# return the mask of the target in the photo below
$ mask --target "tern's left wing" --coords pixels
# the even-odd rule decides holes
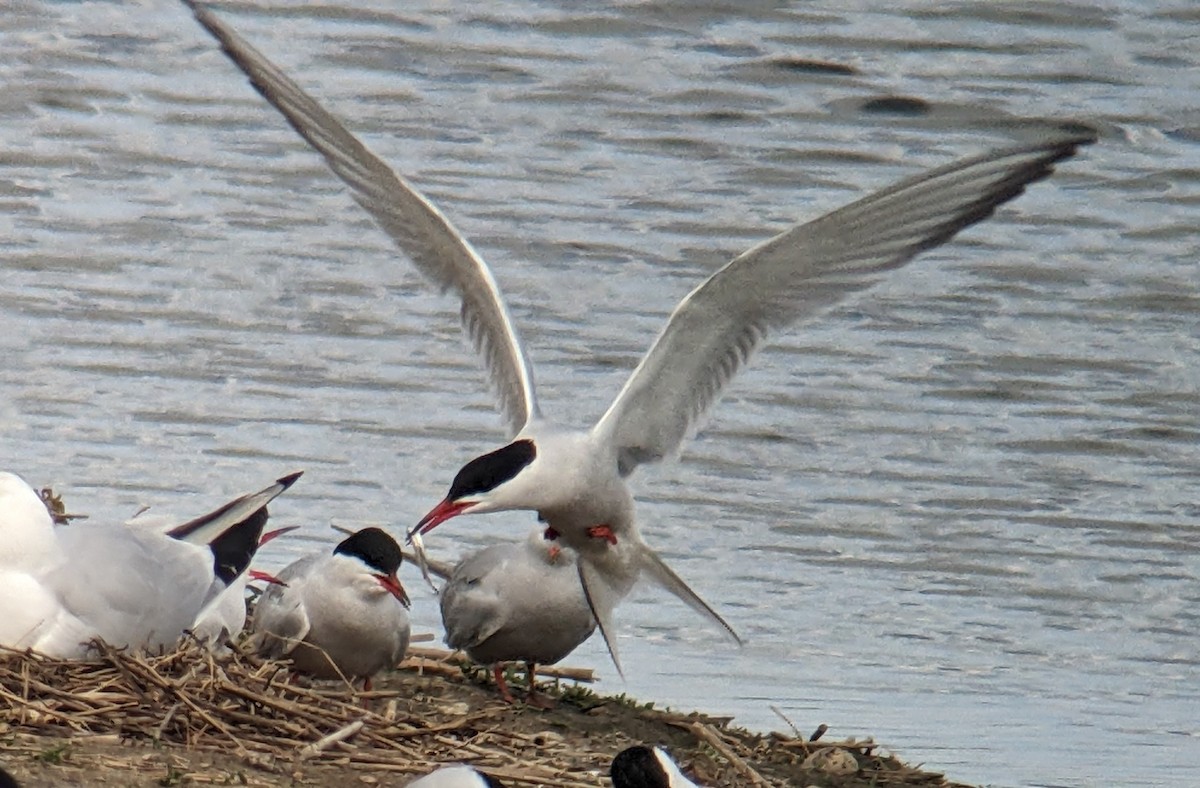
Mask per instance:
[[[1051,174],[1054,163],[1074,155],[1078,147],[1095,141],[1092,135],[1075,135],[991,152],[910,178],[813,221],[793,227],[738,256],[688,295],[675,309],[666,326],[594,430],[598,439],[615,450],[621,473],[628,476],[639,464],[671,457],[722,393],[723,389],[771,333],[807,317],[878,281],[885,272],[903,265],[920,252],[941,245],[963,229],[990,216],[998,206],[1021,194],[1027,185]]]
[[[351,190],[352,195],[423,274],[443,291],[452,291],[460,298],[462,327],[483,359],[499,397],[501,410],[513,436],[538,414],[532,370],[499,288],[485,262],[434,204],[362,144],[346,127],[272,63],[211,12],[191,0],[184,0],[193,10],[198,21],[219,41],[225,52],[246,75],[252,84],[288,121],[303,138],[324,157],[329,167]]]

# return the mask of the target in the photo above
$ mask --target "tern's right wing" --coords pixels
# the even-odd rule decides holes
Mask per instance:
[[[501,411],[513,436],[538,414],[532,370],[504,300],[488,266],[436,206],[374,154],[341,123],[263,55],[208,10],[190,0],[185,0],[192,8],[198,21],[218,40],[225,52],[246,75],[252,84],[325,159],[329,167],[352,191],[352,196],[391,237],[398,248],[443,291],[452,291],[460,297],[463,328],[485,364],[499,397]]]
[[[742,253],[690,293],[675,309],[663,330],[594,430],[601,442],[615,449],[621,475],[628,475],[640,464],[672,456],[720,397],[725,387],[770,334],[818,312],[869,286],[922,251],[946,242],[961,230],[991,215],[997,208],[1052,172],[1053,166],[1095,139],[1092,134],[1079,134],[1003,149],[957,162],[902,181],[815,220],[794,227]]]

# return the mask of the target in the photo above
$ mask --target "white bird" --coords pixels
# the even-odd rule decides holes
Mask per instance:
[[[495,778],[472,767],[464,765],[454,765],[440,768],[433,772],[408,783],[406,788],[504,788],[504,784]]]
[[[611,766],[610,774],[614,788],[699,788],[696,784],[684,776],[670,756],[662,748],[637,745],[625,749],[615,757]]]
[[[530,704],[544,706],[548,703],[536,694],[536,665],[555,665],[590,636],[597,626],[578,579],[574,552],[543,536],[543,529],[535,528],[524,542],[491,545],[468,555],[452,567],[430,561],[430,568],[448,582],[440,592],[440,609],[446,633],[445,642],[450,648],[465,651],[473,661],[491,666],[500,695],[509,702],[515,702],[504,678],[504,662],[521,661],[526,665]]]
[[[17,475],[3,471],[0,475],[0,585],[6,592],[0,599],[0,644],[17,649],[29,648],[52,657],[71,659],[86,658],[91,640],[98,638],[113,646],[155,650],[173,646],[203,610],[243,573],[253,556],[268,516],[266,505],[294,483],[300,474],[286,476],[262,491],[238,498],[210,513],[166,531],[93,524],[56,527],[35,491]]]
[[[731,627],[705,603],[643,542],[636,524],[633,496],[626,480],[641,465],[673,457],[718,399],[727,384],[771,335],[871,285],[922,251],[942,244],[1052,172],[1053,165],[1095,140],[1092,134],[1076,133],[990,152],[912,177],[817,219],[793,227],[744,252],[697,287],[680,304],[607,411],[590,430],[565,430],[543,419],[536,397],[531,365],[493,275],[476,251],[429,200],[366,148],[345,126],[211,12],[185,0],[255,87],[324,158],[352,194],[426,277],[459,297],[464,330],[478,350],[497,389],[500,408],[510,428],[511,442],[466,464],[455,476],[447,496],[412,529],[423,534],[456,515],[531,509],[579,555],[578,573],[613,660],[620,670],[610,611],[643,572],[737,638]],[[621,541],[632,549],[612,550]]]
[[[404,656],[410,640],[409,599],[396,574],[402,561],[401,550],[393,538],[380,529],[372,527],[359,530],[339,543],[331,553],[315,553],[297,560],[279,572],[258,601],[252,621],[255,649],[269,658],[289,658],[296,670],[321,678],[364,679],[364,688],[370,689],[370,678],[384,668],[394,667]]]

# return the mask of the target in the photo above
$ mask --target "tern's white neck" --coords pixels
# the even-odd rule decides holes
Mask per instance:
[[[43,502],[34,490],[20,477],[8,472],[0,472],[0,566],[13,569],[32,570],[43,567],[58,554],[58,544],[52,520]]]

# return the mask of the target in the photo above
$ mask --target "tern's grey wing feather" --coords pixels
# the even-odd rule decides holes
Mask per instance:
[[[247,494],[235,499],[213,511],[187,522],[163,531],[170,537],[195,544],[203,544],[210,543],[232,527],[245,520],[265,507],[279,495],[288,489],[299,479],[303,472],[295,472],[279,479],[273,484],[256,493]]]
[[[446,643],[450,648],[468,650],[482,643],[498,631],[507,621],[507,607],[495,589],[486,582],[487,577],[498,571],[503,571],[505,560],[514,548],[509,545],[493,545],[467,557],[454,567],[440,596],[440,608],[446,632]]]
[[[311,622],[304,604],[304,584],[316,570],[319,562],[326,559],[323,555],[311,555],[297,560],[275,575],[279,583],[271,583],[260,597],[255,608],[252,626],[255,648],[260,654],[269,658],[280,658],[292,652],[300,642],[304,640],[311,628]]]
[[[1054,163],[1073,155],[1079,146],[1091,143],[1095,137],[1080,135],[995,151],[913,177],[808,223],[798,225],[744,252],[685,297],[594,431],[597,436],[616,450],[621,473],[628,476],[638,464],[660,460],[674,454],[721,394],[723,388],[749,359],[770,333],[811,315],[876,282],[884,272],[902,265],[922,251],[944,243],[962,229],[991,215],[998,206],[1020,194],[1028,184],[1050,175]]]
[[[443,291],[453,291],[460,299],[463,328],[483,360],[499,395],[501,412],[514,435],[538,413],[532,370],[498,286],[485,262],[445,217],[428,199],[363,145],[351,132],[265,57],[207,9],[187,0],[198,20],[220,43],[226,53],[247,76],[252,84],[325,159],[329,167],[351,188],[353,197],[391,237],[399,249]]]

